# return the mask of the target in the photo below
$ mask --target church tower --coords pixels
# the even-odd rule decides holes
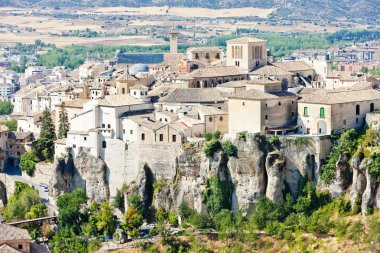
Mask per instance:
[[[179,53],[178,52],[178,35],[179,31],[176,29],[171,29],[170,32],[170,53],[175,54]]]

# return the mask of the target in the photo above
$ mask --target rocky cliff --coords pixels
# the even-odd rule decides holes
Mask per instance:
[[[81,150],[75,158],[74,160],[72,156],[68,151],[65,157],[56,159],[53,166],[54,172],[50,182],[50,190],[49,195],[56,197],[60,195],[61,193],[70,192],[78,188],[81,188],[85,190],[90,201],[105,201],[109,199],[109,191],[107,166],[104,161],[91,155],[86,150]]]
[[[285,191],[291,193],[293,197],[297,196],[299,183],[302,176],[309,177],[310,180],[318,180],[321,155],[318,150],[329,149],[329,141],[309,138],[284,139],[276,145],[271,144],[264,136],[247,135],[243,138],[234,138],[233,143],[236,149],[236,155],[229,157],[221,151],[217,151],[212,157],[206,157],[203,151],[203,143],[187,143],[183,145],[176,160],[177,166],[173,177],[162,179],[155,167],[144,166],[129,189],[129,194],[136,193],[141,194],[144,200],[149,200],[157,208],[163,208],[175,211],[182,202],[186,202],[191,207],[200,212],[207,212],[206,208],[202,201],[202,193],[207,186],[207,182],[213,177],[217,177],[224,187],[229,189],[229,200],[233,210],[241,210],[245,213],[249,212],[260,196],[265,196],[274,201],[283,201]],[[152,191],[154,182],[160,182]]]

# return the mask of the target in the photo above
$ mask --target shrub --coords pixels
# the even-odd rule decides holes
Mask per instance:
[[[193,225],[198,229],[202,229],[211,228],[212,226],[212,222],[208,216],[204,214],[195,212],[189,217],[188,222]]]
[[[204,135],[204,139],[207,141],[210,141],[211,140],[213,136],[212,137],[212,133],[207,133]]]
[[[185,219],[190,217],[194,212],[194,210],[190,208],[186,202],[182,202],[179,207],[178,210],[179,208],[179,214],[185,218]]]
[[[34,174],[36,167],[36,161],[38,161],[38,160],[34,154],[34,153],[30,151],[30,152],[21,155],[20,162],[19,167],[20,165],[21,170],[25,171],[29,176],[32,176]]]
[[[240,132],[239,135],[239,140],[241,140],[245,142],[246,141],[247,133],[245,132]]]
[[[368,234],[367,241],[370,243],[380,243],[380,222],[379,217],[373,217],[369,219],[368,226]]]
[[[348,238],[352,240],[357,244],[360,242],[363,232],[363,224],[360,222],[362,221],[356,221],[352,223],[348,230],[347,234]]]
[[[230,140],[225,140],[227,141],[222,142],[222,147],[223,151],[227,156],[231,157],[235,155],[236,153],[236,148],[232,143]]]
[[[230,207],[229,194],[228,188],[225,183],[221,181],[216,177],[212,177],[208,180],[206,189],[202,192],[202,201],[206,206],[209,213],[213,216],[218,213],[223,209],[229,209]]]
[[[308,231],[310,232],[326,234],[329,232],[333,225],[330,219],[331,214],[330,213],[327,209],[328,208],[320,208],[311,215],[310,219],[310,223],[308,227]]]
[[[281,142],[278,136],[272,136],[270,140],[269,141],[270,145],[273,147],[278,147],[281,143]]]
[[[212,135],[212,139],[219,140],[220,136],[221,136],[221,132],[218,130],[216,130]]]
[[[264,229],[267,225],[268,223],[281,220],[285,218],[286,214],[284,209],[282,205],[278,203],[274,203],[265,197],[261,197],[256,204],[250,216],[249,217],[249,226],[254,227],[258,229]]]
[[[168,220],[171,225],[176,226],[178,225],[178,216],[174,213],[170,212],[168,216]]]
[[[220,148],[220,142],[218,140],[214,139],[213,139],[205,145],[204,151],[205,155],[209,157],[213,156],[216,151]]]

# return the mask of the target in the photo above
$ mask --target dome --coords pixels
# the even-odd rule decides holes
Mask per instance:
[[[139,72],[148,72],[149,68],[147,65],[143,64],[136,64],[132,66],[129,70],[129,74],[132,74],[133,75]]]

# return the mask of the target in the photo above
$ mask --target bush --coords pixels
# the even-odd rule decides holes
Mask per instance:
[[[182,217],[186,219],[187,218],[189,218],[194,212],[194,210],[189,207],[186,202],[182,202],[179,207],[178,210],[179,208],[179,213]]]
[[[227,141],[222,142],[222,147],[223,151],[226,155],[230,157],[235,156],[236,152],[236,148],[232,143],[230,140],[225,140]]]
[[[168,216],[168,220],[171,225],[176,226],[178,225],[178,216],[174,213],[170,212]]]
[[[256,204],[250,216],[249,217],[249,226],[251,226],[261,230],[265,228],[266,228],[267,224],[268,224],[275,221],[279,221],[285,218],[286,214],[283,205],[282,205],[278,203],[274,203],[265,197],[261,197]]]
[[[224,181],[220,181],[217,177],[212,177],[208,180],[206,189],[202,192],[202,201],[206,206],[209,213],[213,216],[218,213],[223,209],[229,209],[230,207],[229,194],[228,188]]]
[[[221,136],[221,132],[218,130],[216,130],[212,135],[212,139],[219,140],[220,136]]]
[[[212,133],[207,133],[204,135],[204,139],[207,141],[210,141],[211,140],[213,136],[212,137]]]
[[[205,145],[204,151],[205,155],[209,157],[213,156],[215,152],[219,149],[220,149],[220,142],[218,140],[214,139],[213,139]]]
[[[20,162],[19,167],[20,165],[21,170],[25,171],[27,174],[27,175],[31,176],[34,174],[36,167],[36,161],[38,161],[38,160],[34,154],[34,153],[30,151],[30,152],[21,155]]]
[[[320,208],[312,214],[310,219],[310,223],[308,227],[308,231],[311,232],[318,233],[327,234],[333,226],[332,222],[330,220],[331,215],[327,208]]]
[[[281,142],[278,136],[272,136],[270,140],[269,141],[269,142],[272,147],[276,147],[280,146]]]
[[[189,217],[188,222],[193,225],[198,229],[202,229],[211,228],[212,226],[212,222],[208,216],[204,214],[195,212]]]

